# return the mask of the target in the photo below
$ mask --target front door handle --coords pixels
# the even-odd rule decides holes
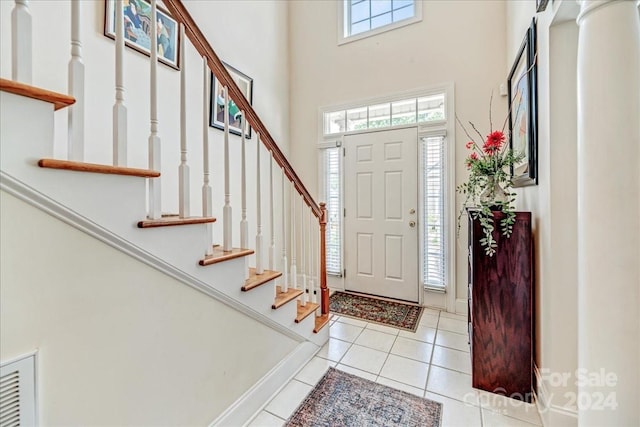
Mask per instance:
[[[414,221],[410,221],[409,224],[410,227],[413,228],[416,226],[416,222]]]

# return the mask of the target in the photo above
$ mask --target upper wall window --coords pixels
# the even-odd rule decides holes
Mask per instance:
[[[422,20],[422,1],[408,0],[343,0],[340,10],[342,26],[339,39],[339,44],[345,43],[404,26]]]

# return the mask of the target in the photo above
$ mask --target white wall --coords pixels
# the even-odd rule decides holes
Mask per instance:
[[[253,105],[282,150],[288,152],[289,128],[289,113],[287,41],[287,6],[284,1],[189,1],[186,6],[220,58],[242,72],[254,79]],[[114,41],[103,35],[105,1],[82,1],[82,50],[86,67],[86,162],[110,163],[112,159],[112,109],[115,97]],[[29,2],[33,19],[34,69],[33,84],[54,91],[67,93],[67,66],[70,56],[70,6],[68,0]],[[179,72],[160,63],[159,68],[159,133],[162,143],[162,212],[178,213],[179,119]],[[149,110],[149,57],[126,47],[125,52],[125,103],[128,109],[129,166],[146,168],[148,164]],[[188,72],[187,82],[188,160],[191,171],[191,215],[201,215],[202,155],[202,61],[193,47],[187,41],[186,60]],[[223,159],[223,132],[210,127],[211,184],[214,196],[214,215],[221,220],[213,225],[217,242],[222,240],[222,207],[224,203]],[[240,199],[240,137],[231,135],[231,192],[235,231],[233,244],[239,247]],[[10,16],[14,1],[1,1],[0,6],[0,51],[1,55],[0,76],[11,78],[11,35]],[[255,135],[248,145],[248,214],[250,227],[249,236],[255,236]],[[66,158],[67,112],[58,112],[56,116],[55,157]],[[264,234],[269,235],[268,221],[264,221]],[[263,170],[267,170],[267,156],[263,155]],[[263,194],[268,188],[264,182]]]
[[[297,343],[254,320],[59,221],[5,193],[1,192],[0,336],[0,359],[5,361],[37,349],[39,353],[38,373],[40,425],[206,425],[214,419],[294,348]]]
[[[309,183],[311,194],[317,196],[317,159],[318,111],[320,107],[343,103],[451,82],[455,83],[455,112],[465,121],[474,121],[483,132],[489,133],[489,95],[494,92],[493,119],[501,125],[506,113],[506,101],[498,95],[499,84],[506,80],[505,39],[505,1],[423,1],[423,21],[409,26],[343,45],[337,46],[337,1],[301,1],[289,3],[291,82],[291,147],[293,162],[305,183]],[[466,234],[463,228],[457,243],[457,298],[466,298],[467,277],[466,256]],[[464,163],[466,135],[458,129],[456,136],[456,179],[458,184],[466,178]],[[463,201],[458,196],[458,205]]]

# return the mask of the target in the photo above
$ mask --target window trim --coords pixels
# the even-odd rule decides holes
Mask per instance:
[[[377,35],[386,32],[390,31],[422,21],[423,17],[422,11],[423,9],[423,1],[419,0],[415,0],[414,5],[415,9],[415,13],[413,17],[394,22],[377,28],[353,35],[345,36],[345,29],[348,24],[347,20],[348,16],[346,12],[347,2],[349,0],[336,1],[337,7],[337,42],[338,46]]]

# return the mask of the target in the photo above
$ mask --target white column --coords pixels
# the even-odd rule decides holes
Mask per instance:
[[[297,277],[296,254],[296,199],[297,201],[295,186],[293,182],[291,184],[291,192],[290,203],[292,212],[290,225],[291,229],[291,265],[290,276],[291,284],[294,289],[298,289],[297,282]]]
[[[76,161],[84,161],[84,138],[85,96],[84,92],[85,82],[85,69],[82,57],[81,26],[81,6],[82,2],[79,0],[71,0],[71,58],[68,65],[68,86],[69,94],[74,97],[76,101],[73,105],[69,107],[68,116],[68,159]]]
[[[270,150],[269,169],[269,177],[270,199],[270,228],[271,240],[269,248],[269,270],[275,271],[276,267],[275,268],[276,260],[275,236],[274,217],[274,204],[273,169],[273,154]]]
[[[116,11],[121,11],[115,15],[115,102],[113,108],[112,126],[113,148],[113,164],[116,166],[127,166],[127,109],[124,102],[125,97],[124,76],[124,50],[125,46],[124,31],[123,4],[122,0],[117,0],[115,5]]]
[[[157,37],[151,37],[150,62],[150,124],[149,151],[149,169],[161,171],[161,141],[158,132],[158,117],[157,80]],[[157,219],[161,218],[161,183],[160,178],[149,178],[149,211],[148,215],[149,219]],[[151,34],[156,34],[157,30],[157,24],[155,19],[151,19]],[[156,0],[151,0],[152,12],[152,16],[156,17]]]
[[[247,207],[246,188],[246,146],[245,131],[241,132],[241,213],[240,232],[241,248],[249,248],[248,237]],[[241,124],[240,128],[244,129],[244,110],[241,113]]]
[[[263,257],[263,238],[262,231],[261,208],[261,162],[260,157],[261,145],[259,132],[256,132],[257,136],[256,141],[256,195],[257,199],[256,220],[257,231],[256,238],[256,250],[255,248],[256,263],[255,274],[264,274]]]
[[[640,144],[640,27],[637,1],[584,1],[580,2],[577,78],[578,83],[578,366],[587,373],[604,380],[600,373],[615,375],[615,384],[578,383],[578,424],[582,426],[611,425],[636,425],[640,419]],[[607,397],[615,393],[611,402],[617,405],[615,409],[599,396]]]
[[[29,9],[29,5],[27,0],[15,0],[15,5],[12,14],[12,43],[11,47],[12,57],[12,79],[23,83],[32,84],[32,18]]]
[[[229,145],[229,119],[228,110],[229,100],[228,89],[225,85],[224,90],[224,100],[225,104],[224,109],[224,181],[225,191],[223,213],[223,251],[231,251],[232,247],[232,209],[230,203],[230,177],[229,164],[230,160]]]
[[[301,246],[300,250],[301,254],[299,265],[302,282],[301,288],[303,292],[301,299],[301,305],[305,306],[308,301],[307,284],[307,278],[305,266],[306,262],[306,246],[305,217],[305,204],[301,197],[300,199],[301,211],[300,220],[300,224]]]
[[[202,199],[202,213],[203,217],[213,217],[212,204],[212,189],[210,185],[209,144],[209,90],[210,72],[207,63],[206,57],[203,57],[203,119],[202,123],[203,141],[203,174]],[[207,223],[207,235],[205,241],[206,246],[205,255],[213,255],[213,223]]]
[[[282,169],[281,193],[282,201],[281,209],[282,229],[282,272],[283,272],[281,285],[281,289],[284,293],[288,291],[288,286],[289,278],[288,273],[287,244],[287,226],[286,215],[287,211],[286,206],[286,194],[285,190],[286,176],[285,171],[286,170]]]
[[[179,218],[186,218],[190,216],[190,171],[187,162],[187,128],[186,99],[187,95],[186,80],[187,70],[185,56],[185,44],[184,25],[180,24],[180,89],[180,162],[178,174],[179,176]]]

